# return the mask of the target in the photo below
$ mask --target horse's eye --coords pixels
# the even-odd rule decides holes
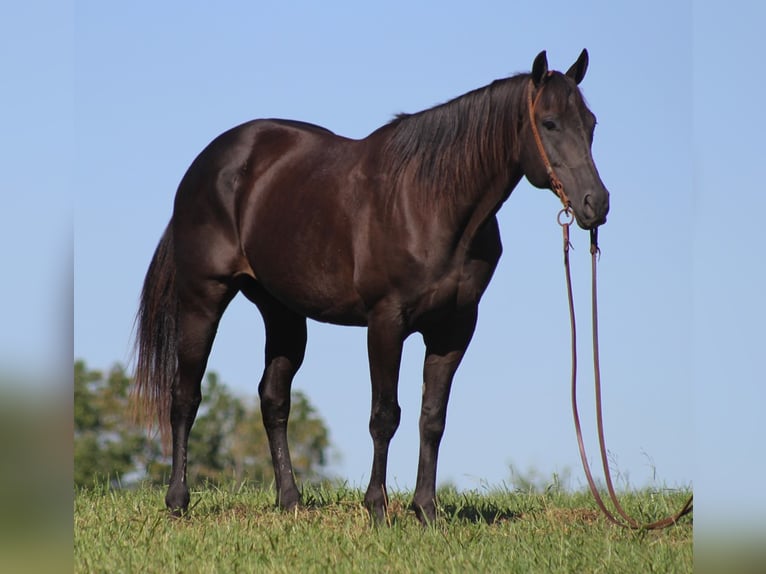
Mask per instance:
[[[546,119],[542,121],[542,123],[543,127],[547,130],[552,131],[556,129],[557,127],[556,123],[552,120],[548,119]]]

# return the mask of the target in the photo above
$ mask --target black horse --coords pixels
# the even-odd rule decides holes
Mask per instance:
[[[305,356],[307,318],[336,324],[366,326],[372,394],[369,429],[374,445],[373,464],[364,503],[377,520],[385,516],[387,449],[400,421],[397,387],[403,341],[414,332],[421,333],[426,347],[420,430],[420,451],[413,508],[421,522],[434,520],[437,458],[452,379],[475,330],[478,304],[502,252],[496,213],[524,175],[535,187],[552,189],[551,167],[562,182],[576,220],[586,230],[605,223],[610,198],[593,162],[591,148],[596,121],[577,87],[585,75],[589,58],[585,49],[566,74],[549,71],[545,51],[536,56],[531,73],[508,77],[417,114],[401,115],[361,140],[346,139],[316,125],[286,120],[255,120],[227,131],[210,143],[189,167],[177,190],[172,218],[159,243],[145,278],[137,320],[136,390],[144,412],[158,419],[164,439],[172,429],[172,471],[165,504],[177,515],[187,510],[190,500],[186,477],[187,442],[201,398],[201,382],[219,321],[230,300],[240,291],[260,309],[266,329],[265,368],[258,389],[274,467],[278,505],[288,509],[300,503],[286,437],[291,383]]]

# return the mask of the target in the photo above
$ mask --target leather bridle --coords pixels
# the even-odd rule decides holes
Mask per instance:
[[[527,91],[527,103],[530,127],[540,156],[543,162],[551,184],[551,188],[561,201],[564,206],[564,210],[568,212],[572,205],[564,191],[563,184],[556,175],[543,144],[537,125],[535,118],[535,109],[542,93],[542,86],[533,100],[532,96],[535,86],[534,81],[530,79]],[[552,75],[552,72],[548,71],[548,76]]]
[[[535,109],[542,92],[542,86],[538,91],[536,97],[531,97],[535,87],[534,82],[530,79],[527,95],[527,100],[530,126],[539,152],[550,180],[551,188],[558,196],[564,207],[559,213],[557,219],[563,230],[564,261],[569,309],[571,341],[571,396],[574,421],[581,460],[590,490],[598,506],[609,521],[622,527],[639,530],[648,530],[664,528],[676,524],[679,519],[693,510],[693,494],[679,510],[669,517],[642,525],[625,512],[616,495],[611,478],[604,435],[602,410],[598,331],[597,292],[597,260],[600,253],[597,238],[597,228],[590,229],[590,244],[592,279],[592,335],[597,425],[601,459],[609,496],[618,516],[608,509],[597,488],[588,463],[583,440],[577,404],[577,375],[576,325],[569,259],[569,252],[571,245],[569,239],[569,228],[573,221],[571,204],[544,148],[535,119]]]

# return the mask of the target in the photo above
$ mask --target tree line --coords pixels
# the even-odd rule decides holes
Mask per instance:
[[[106,372],[89,369],[83,360],[74,363],[74,486],[88,486],[107,479],[112,485],[126,487],[142,482],[166,484],[170,473],[170,458],[163,452],[158,433],[152,433],[134,420],[130,393],[132,381],[124,367],[117,364]],[[238,482],[246,480],[269,484],[273,479],[270,453],[258,401],[248,401],[234,395],[220,380],[216,373],[209,371],[204,382],[202,402],[189,440],[188,457],[188,473],[190,482],[198,481],[219,483],[232,480]],[[288,433],[296,478],[304,482],[322,481],[326,476],[331,447],[328,428],[306,396],[299,391],[293,391]]]

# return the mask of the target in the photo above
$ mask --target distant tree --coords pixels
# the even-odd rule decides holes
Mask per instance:
[[[74,366],[75,454],[75,485],[86,485],[107,477],[116,485],[142,480],[163,483],[167,481],[170,469],[169,459],[163,456],[158,437],[149,435],[132,421],[129,392],[131,381],[122,366],[116,365],[106,375],[99,371],[88,370],[83,361],[77,361]],[[269,482],[273,479],[270,454],[258,403],[249,404],[229,392],[216,373],[207,374],[203,390],[203,399],[189,440],[188,461],[189,480],[220,482],[227,480]],[[303,481],[315,481],[323,478],[330,448],[329,433],[325,424],[305,395],[294,391],[288,433],[296,476]]]
[[[136,464],[147,449],[152,450],[151,442],[137,426],[131,422],[128,392],[130,381],[121,366],[115,366],[105,375],[99,371],[88,370],[83,361],[77,361],[74,366],[74,421],[75,425],[74,448],[74,482],[78,485],[92,484],[94,479],[109,479],[119,481],[128,474],[136,471]]]

